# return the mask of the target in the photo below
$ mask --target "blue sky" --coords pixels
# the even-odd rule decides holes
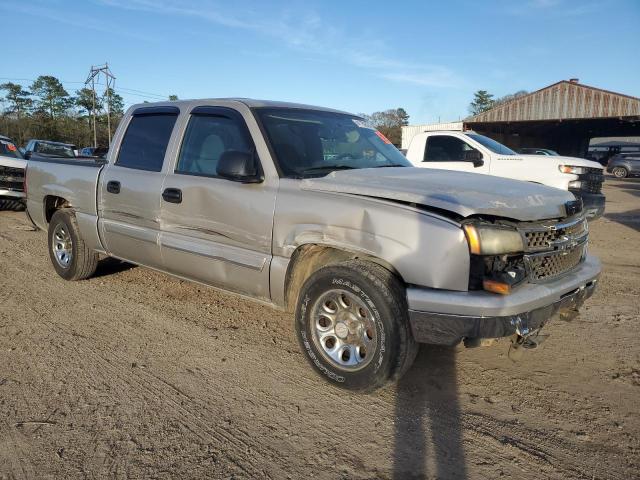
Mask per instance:
[[[577,77],[586,84],[640,97],[640,0],[581,0],[399,2],[294,0],[290,1],[140,0],[0,0],[4,43],[0,83],[10,79],[30,79],[48,73],[64,81],[69,94],[81,87],[91,65],[108,61],[127,104],[156,99],[155,95],[177,94],[181,98],[240,96],[293,101],[333,107],[359,113],[402,107],[409,111],[411,123],[454,120],[465,116],[474,90],[485,89],[498,96],[521,90],[535,90],[560,80]]]

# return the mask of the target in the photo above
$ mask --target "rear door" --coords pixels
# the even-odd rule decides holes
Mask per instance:
[[[136,110],[130,120],[121,142],[115,161],[106,166],[100,178],[99,193],[99,227],[108,253],[116,257],[152,267],[162,268],[162,263],[159,244],[159,228],[162,184],[166,173],[163,169],[166,153],[179,112],[177,107],[144,107]]]
[[[449,170],[466,171],[476,173],[489,173],[489,159],[484,158],[484,165],[475,168],[473,161],[470,158],[472,154],[479,151],[459,137],[451,135],[429,135],[426,140],[423,162],[423,167],[445,169]]]
[[[165,270],[176,275],[264,299],[269,299],[269,273],[273,217],[277,188],[277,179],[267,177],[262,183],[246,184],[218,177],[216,167],[221,155],[226,151],[233,150],[252,152],[257,155],[255,146],[243,117],[237,110],[224,107],[198,106],[191,111],[185,126],[174,169],[167,174],[163,189],[164,195],[161,208],[161,236],[160,241]]]

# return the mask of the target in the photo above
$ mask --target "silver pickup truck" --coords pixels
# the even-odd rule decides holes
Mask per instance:
[[[418,343],[478,345],[488,339],[511,336],[514,345],[535,346],[541,327],[556,314],[571,317],[596,286],[600,268],[598,260],[587,254],[588,227],[580,203],[568,192],[535,184],[470,173],[414,168],[382,134],[368,127],[359,117],[341,111],[295,104],[239,99],[218,99],[142,104],[129,109],[118,128],[106,161],[33,157],[27,168],[28,209],[36,226],[48,231],[49,252],[54,269],[67,281],[90,278],[103,254],[249,297],[295,313],[295,329],[302,351],[314,369],[335,385],[354,390],[372,390],[400,377],[414,361]]]

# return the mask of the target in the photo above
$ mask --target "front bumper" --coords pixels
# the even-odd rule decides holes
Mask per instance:
[[[503,296],[483,291],[458,292],[410,287],[407,291],[410,323],[414,337],[418,342],[434,344],[455,345],[465,338],[495,338],[511,336],[516,333],[525,335],[542,327],[551,317],[564,310],[577,310],[594,292],[601,268],[598,259],[589,256],[577,269],[556,280],[539,284],[526,284],[510,295]]]
[[[0,189],[0,198],[3,197],[8,197],[12,198],[17,199],[25,198],[25,193],[21,191],[12,190],[6,189]]]
[[[583,205],[583,209],[587,218],[590,220],[597,219],[603,215],[605,208],[605,196],[602,194],[588,193],[577,190],[570,190],[576,198],[582,199]]]

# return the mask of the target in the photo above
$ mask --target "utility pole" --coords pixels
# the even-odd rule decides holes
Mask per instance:
[[[85,85],[91,84],[93,103],[92,113],[93,121],[94,147],[97,147],[96,114],[96,107],[95,103],[96,95],[96,88],[95,90],[96,80],[99,85],[100,76],[104,76],[105,82],[104,82],[107,99],[107,113],[108,135],[108,140],[110,145],[111,139],[110,102],[111,94],[111,90],[115,88],[115,82],[116,78],[109,69],[108,63],[105,62],[105,64],[91,67],[89,74],[85,83]]]

